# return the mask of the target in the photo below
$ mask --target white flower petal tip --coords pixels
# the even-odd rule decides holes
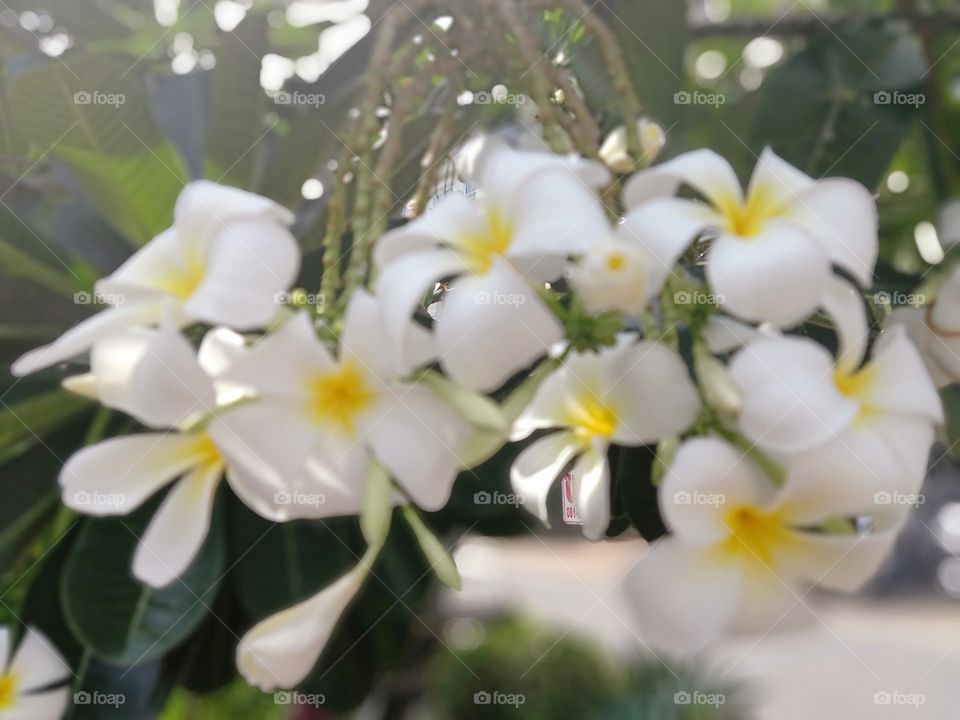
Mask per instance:
[[[657,124],[646,119],[640,119],[637,124],[637,131],[640,144],[640,155],[636,158],[632,157],[628,150],[628,141],[626,127],[621,125],[609,133],[601,145],[598,156],[611,170],[617,173],[627,173],[637,168],[643,168],[652,164],[666,143],[666,137],[661,127]]]
[[[5,628],[0,628],[0,692],[0,716],[14,720],[58,720],[64,716],[68,704],[69,688],[62,685],[71,677],[71,670],[51,641],[35,628],[28,627],[15,653],[10,659],[10,632]]]
[[[294,687],[306,677],[315,665],[341,616],[360,588],[366,576],[366,569],[359,566],[313,597],[264,620],[242,637],[237,649],[237,667],[248,683],[264,691]]]

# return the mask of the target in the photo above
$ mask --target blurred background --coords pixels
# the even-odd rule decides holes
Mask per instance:
[[[451,506],[429,520],[452,546],[465,581],[462,593],[438,590],[402,527],[314,673],[296,693],[263,695],[237,679],[232,659],[237,637],[255,620],[316,590],[348,566],[361,539],[353,520],[273,525],[251,514],[223,489],[209,543],[184,587],[147,594],[125,574],[135,540],[106,521],[81,520],[60,509],[55,477],[64,457],[90,439],[130,430],[134,424],[60,390],[59,381],[78,367],[67,367],[19,380],[0,372],[0,615],[4,625],[35,624],[56,642],[77,670],[77,690],[122,693],[123,706],[74,705],[71,718],[201,719],[437,718],[763,718],[956,718],[960,704],[960,480],[955,462],[960,434],[960,394],[944,392],[949,420],[917,508],[884,570],[857,598],[808,594],[797,600],[813,617],[809,626],[727,644],[686,667],[652,655],[637,632],[619,581],[663,529],[649,477],[650,451],[623,451],[612,461],[644,469],[642,481],[619,486],[609,543],[587,544],[574,525],[545,530],[511,503],[506,469],[519,448],[511,447],[458,481]],[[262,193],[297,211],[295,231],[305,252],[303,287],[316,287],[325,207],[344,154],[343,131],[366,77],[373,37],[394,0],[0,0],[0,361],[6,363],[98,309],[92,284],[170,223],[174,199],[188,179],[204,177]],[[765,145],[810,174],[851,176],[877,192],[881,221],[880,290],[870,305],[879,321],[896,305],[922,304],[925,289],[953,262],[960,236],[960,9],[953,0],[599,0],[585,4],[617,34],[645,111],[666,133],[665,157],[707,145],[729,158],[744,177]],[[545,58],[574,72],[602,131],[616,127],[616,90],[598,69],[603,49],[581,35],[576,15],[544,12],[537,27]],[[477,124],[509,131],[536,121],[514,108],[476,101],[496,85],[513,86],[492,58],[456,103],[454,136]],[[442,105],[428,102],[404,119],[405,154],[392,189],[408,198]],[[412,12],[401,28],[413,43],[443,30]],[[132,527],[149,519],[153,504],[129,519]]]

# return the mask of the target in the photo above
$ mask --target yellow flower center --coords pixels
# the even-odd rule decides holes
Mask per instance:
[[[613,252],[607,255],[606,262],[608,269],[613,272],[620,272],[625,266],[627,261],[625,255],[620,252]]]
[[[486,212],[486,227],[481,231],[466,233],[459,239],[458,250],[473,274],[482,275],[489,271],[495,258],[504,255],[510,246],[513,236],[514,228],[512,223],[495,210],[491,209]]]
[[[343,361],[337,369],[317,376],[311,383],[310,392],[315,422],[331,425],[340,429],[351,436],[356,434],[356,418],[372,405],[376,397],[376,393],[370,386],[363,372],[351,361]]]
[[[850,372],[839,367],[834,370],[834,379],[835,385],[841,394],[860,403],[860,410],[857,419],[862,419],[872,411],[872,407],[869,402],[875,374],[875,368],[869,364],[856,371]]]
[[[186,451],[198,466],[210,466],[223,463],[223,459],[219,450],[208,433],[201,432],[196,435],[194,443],[188,447]]]
[[[191,255],[187,260],[185,267],[169,274],[161,282],[162,289],[179,298],[185,300],[192,296],[204,278],[206,271],[206,266],[202,258],[196,255]]]
[[[11,674],[0,675],[0,709],[10,708],[14,703],[16,696],[17,678]]]
[[[727,559],[742,559],[761,564],[766,568],[771,568],[775,565],[776,556],[789,546],[795,543],[795,539],[791,532],[776,513],[770,513],[752,506],[736,506],[725,515],[724,522],[730,533],[730,537],[720,543],[717,549],[721,556]]]
[[[719,199],[715,205],[726,221],[724,229],[728,232],[742,238],[752,238],[760,234],[770,222],[782,216],[788,208],[773,198],[768,188],[762,185],[758,185],[752,189],[744,203],[733,197]]]
[[[618,423],[617,413],[595,393],[588,391],[570,402],[568,410],[569,416],[567,424],[579,435],[583,437],[611,437]]]

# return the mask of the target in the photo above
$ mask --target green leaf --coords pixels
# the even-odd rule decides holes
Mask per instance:
[[[903,30],[884,26],[845,34],[841,37],[825,34],[812,40],[809,46],[769,73],[762,87],[749,144],[755,154],[767,145],[789,162],[816,177],[825,175],[850,177],[873,189],[878,184],[909,130],[917,109],[916,104],[908,104],[911,86],[920,82],[925,66],[915,43]]]
[[[412,506],[405,506],[402,510],[404,518],[412,530],[427,561],[438,578],[447,586],[457,590],[462,589],[462,580],[455,563],[450,555],[436,536],[426,525]]]
[[[42,437],[54,429],[66,424],[79,414],[91,408],[90,400],[59,390],[54,390],[11,405],[5,405],[0,417],[0,465],[42,441]]]
[[[188,637],[207,615],[215,599],[217,586],[225,565],[224,527],[219,506],[215,509],[207,537],[196,558],[182,577],[163,588],[155,589],[138,582],[132,575],[132,561],[137,546],[161,500],[157,498],[127,517],[88,519],[72,551],[61,585],[67,621],[75,635],[98,656],[113,663],[124,665],[144,663],[164,655]]]
[[[90,203],[127,238],[137,244],[142,244],[171,224],[173,204],[186,178],[181,158],[159,133],[150,114],[147,93],[139,67],[124,59],[73,53],[64,60],[37,61],[8,74],[7,88],[13,120],[17,128],[44,153],[48,153],[70,169]]]

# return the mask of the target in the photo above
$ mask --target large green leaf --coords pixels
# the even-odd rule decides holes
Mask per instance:
[[[851,177],[873,188],[879,181],[909,130],[918,105],[907,103],[911,97],[919,98],[914,88],[924,73],[924,63],[915,42],[900,27],[869,27],[839,36],[825,33],[812,41],[808,47],[771,72],[764,83],[749,143],[755,154],[768,145],[788,161],[815,176],[826,174]]]
[[[225,562],[224,528],[219,506],[215,511],[205,543],[189,568],[182,577],[161,589],[150,588],[133,578],[131,568],[136,547],[158,505],[158,498],[130,515],[117,518],[89,519],[78,537],[62,579],[61,586],[67,620],[75,635],[98,656],[115,664],[128,665],[144,663],[164,655],[188,637],[207,615],[216,597],[217,585],[223,573]]]
[[[44,154],[48,154],[67,165],[91,204],[128,239],[137,244],[145,242],[170,224],[174,201],[185,180],[182,160],[157,129],[151,116],[141,66],[126,59],[72,53],[63,60],[36,61],[14,71],[8,70],[7,93],[15,126]]]

